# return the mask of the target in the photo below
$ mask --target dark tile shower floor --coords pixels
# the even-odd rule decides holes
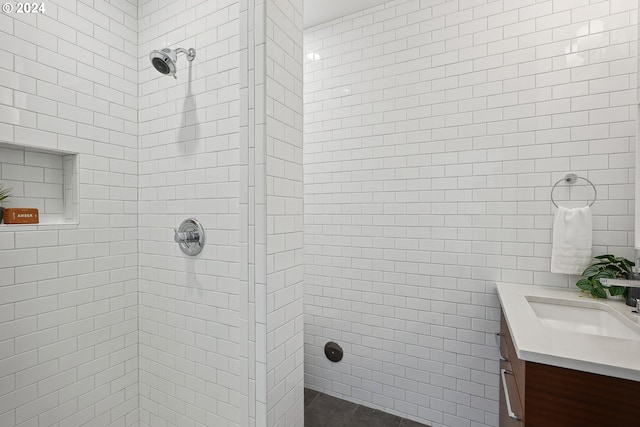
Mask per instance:
[[[305,389],[304,397],[305,401],[305,410],[304,414],[305,418],[305,427],[428,427],[428,426],[377,410],[329,396],[325,394],[309,389]]]

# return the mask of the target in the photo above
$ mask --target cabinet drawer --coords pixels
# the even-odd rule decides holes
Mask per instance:
[[[501,313],[501,318],[499,338],[499,345],[500,357],[505,360],[510,361],[512,356],[509,354],[509,350],[507,346],[507,340],[510,339],[510,336],[507,324],[503,313]]]
[[[500,361],[500,404],[499,413],[500,427],[524,427],[524,415],[523,406],[516,385],[516,379],[513,374],[511,363],[504,361]],[[518,417],[513,418],[512,416]]]
[[[501,355],[509,361],[511,367],[510,370],[515,378],[516,386],[512,391],[515,393],[517,392],[524,408],[525,400],[525,371],[526,367],[525,362],[518,358],[506,320],[504,317],[504,313],[502,313],[501,323],[500,344],[500,349]]]

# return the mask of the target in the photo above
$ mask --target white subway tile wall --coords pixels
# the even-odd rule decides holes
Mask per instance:
[[[635,141],[637,5],[618,1],[396,1],[308,30],[305,41],[305,157],[302,153],[301,1],[169,3],[96,0],[92,3],[47,1],[44,14],[0,14],[0,140],[31,148],[0,151],[0,176],[49,215],[71,214],[56,196],[73,190],[56,158],[26,159],[33,148],[79,152],[80,224],[0,229],[0,425],[301,426],[302,328],[302,159],[305,165],[306,381],[309,386],[437,426],[497,426],[496,280],[571,287],[573,279],[548,273],[552,214],[549,187],[569,170],[589,178],[598,186],[599,199],[594,207],[595,251],[632,256],[633,145]],[[187,259],[172,241],[172,228],[189,215],[204,222],[210,244],[198,259]],[[178,58],[178,80],[157,74],[147,61],[150,50],[177,46],[197,48],[196,62]],[[558,188],[558,198],[568,205],[581,205],[592,196],[589,187]],[[348,353],[341,365],[331,365],[321,353],[328,339],[338,340]],[[247,26],[247,41],[238,35],[240,11]],[[246,130],[246,147],[240,147],[240,122]],[[240,68],[240,48],[248,56]]]
[[[240,60],[241,66],[240,100],[241,104],[240,122],[241,170],[240,178],[241,200],[241,269],[241,295],[246,295],[246,311],[241,310],[241,325],[247,325],[241,329],[247,336],[246,366],[247,392],[252,397],[246,404],[247,416],[241,420],[241,427],[267,427],[267,324],[266,301],[267,286],[266,249],[267,235],[266,220],[267,216],[266,201],[266,103],[265,99],[266,71],[265,67],[266,45],[266,0],[248,0],[241,2],[241,21],[240,34],[246,34],[246,50],[241,50]]]
[[[301,0],[279,1],[250,0],[242,3],[240,33],[247,36],[242,42],[240,59],[241,79],[240,147],[241,167],[240,181],[241,263],[240,272],[241,300],[247,303],[241,310],[241,332],[247,336],[241,352],[242,363],[246,363],[246,390],[253,398],[242,404],[248,415],[240,421],[242,426],[303,427],[303,341],[302,138],[302,51],[303,37]]]
[[[260,37],[256,32],[257,15],[263,10],[261,0],[256,4],[256,0],[241,0],[239,4],[239,34],[241,35],[239,43],[239,219],[239,252],[238,293],[240,302],[239,309],[239,355],[240,373],[239,385],[240,395],[239,404],[241,416],[240,427],[262,427],[257,422],[257,413],[264,414],[260,419],[266,420],[266,411],[265,392],[258,394],[258,389],[266,384],[264,361],[265,357],[261,357],[258,365],[258,352],[266,354],[265,340],[256,336],[257,324],[267,322],[256,317],[258,308],[255,301],[256,291],[256,253],[259,246],[256,242],[256,214],[259,208],[255,200],[256,175],[255,138],[257,128],[255,115],[256,109],[255,101],[257,87],[255,79],[256,73],[255,67],[256,41]],[[258,341],[261,347],[258,351]],[[259,385],[258,375],[261,379]]]
[[[258,305],[266,305],[266,336],[267,426],[282,427],[303,427],[304,368],[303,265],[303,174],[302,169],[303,115],[303,65],[302,61],[303,37],[303,0],[266,1],[266,56],[256,57],[256,61],[264,60],[265,64],[259,68],[266,68],[265,93],[266,129],[260,150],[264,159],[266,175],[263,186],[266,205],[266,293],[255,299]]]
[[[232,0],[198,2],[140,2],[138,9],[139,48],[138,53],[139,85],[139,184],[140,364],[140,425],[145,426],[240,426],[241,403],[248,399],[242,395],[241,374],[247,374],[240,365],[241,335],[238,276],[239,270],[239,2]],[[196,258],[183,254],[173,239],[173,228],[189,217],[196,217],[205,227],[207,244]],[[178,54],[176,79],[158,73],[149,62],[149,52],[167,48],[196,49],[196,58],[190,63],[184,54]]]
[[[10,206],[35,203],[47,216],[63,214],[62,193],[71,191],[74,183],[63,180],[62,172],[66,157],[44,155],[32,149],[54,149],[79,153],[80,225],[20,226],[0,226],[0,426],[136,426],[138,419],[137,201],[137,76],[136,7],[126,0],[112,4],[99,0],[87,4],[80,2],[46,1],[44,13],[33,14],[1,13],[0,22],[0,141],[27,146],[26,150],[0,149],[1,181],[9,181],[17,193]]]
[[[594,253],[612,253],[633,258],[634,166],[637,72],[637,2],[588,0],[450,1],[398,0],[309,29],[305,33],[304,114],[305,290],[305,382],[309,387],[439,427],[498,426],[498,356],[494,333],[498,331],[499,307],[494,285],[496,281],[572,287],[577,278],[549,273],[553,208],[550,199],[550,186],[570,171],[591,179],[599,190],[594,207]],[[593,197],[591,188],[583,184],[558,188],[555,196],[564,206],[580,206]],[[346,351],[342,363],[331,364],[321,350],[328,340],[338,341]]]

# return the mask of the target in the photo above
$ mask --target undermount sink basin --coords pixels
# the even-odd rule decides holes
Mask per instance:
[[[574,302],[567,304],[560,300],[555,300],[551,298],[527,297],[528,302],[539,320],[546,327],[563,331],[640,341],[640,332],[627,324],[625,319],[606,305],[588,301]]]

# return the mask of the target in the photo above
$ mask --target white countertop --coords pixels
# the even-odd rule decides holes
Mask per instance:
[[[622,300],[616,299],[592,299],[589,294],[581,293],[579,289],[559,289],[540,286],[497,283],[497,290],[518,357],[522,360],[632,380],[640,381],[640,340],[625,339],[558,330],[543,325],[529,304],[527,297],[552,298],[566,305],[581,304],[585,301],[594,304],[603,304],[610,307],[625,318],[624,322],[633,329],[640,331],[640,317],[630,313],[633,309]]]

